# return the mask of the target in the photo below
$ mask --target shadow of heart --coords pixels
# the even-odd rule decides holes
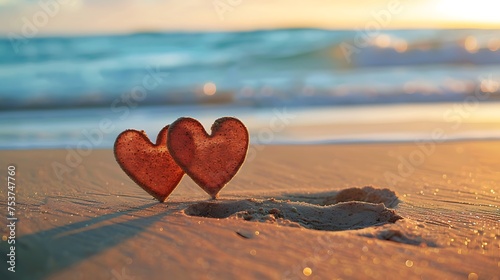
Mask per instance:
[[[136,236],[155,222],[173,211],[163,211],[150,216],[137,218],[121,222],[112,223],[108,225],[98,225],[102,222],[115,219],[121,216],[131,214],[138,211],[154,207],[160,205],[157,203],[150,203],[129,210],[105,215],[77,223],[62,226],[28,235],[19,237],[16,241],[16,253],[19,264],[29,264],[29,268],[17,269],[14,275],[20,279],[42,279],[47,277],[78,263],[127,240]],[[0,251],[7,252],[8,245],[6,241],[0,244]],[[3,254],[2,261],[7,261],[5,253]],[[82,246],[81,242],[87,242],[86,246]],[[13,279],[11,278],[4,278],[2,275],[1,279]],[[7,271],[5,268],[0,275]]]

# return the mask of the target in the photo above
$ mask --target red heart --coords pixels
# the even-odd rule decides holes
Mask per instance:
[[[170,152],[173,158],[176,162],[201,188],[215,199],[220,190],[233,178],[243,163],[248,149],[249,139],[248,131],[242,122],[237,119],[229,117],[225,117],[215,121],[211,128],[212,134],[208,135],[204,128],[197,120],[190,118],[180,118],[171,124],[168,132],[167,145]]]
[[[168,125],[158,133],[156,144],[153,144],[148,138],[144,131],[131,130],[127,130],[121,133],[117,138],[114,145],[114,152],[117,162],[129,177],[146,191],[161,202],[165,201],[181,180],[184,174],[183,170],[178,166],[172,158],[166,146]]]

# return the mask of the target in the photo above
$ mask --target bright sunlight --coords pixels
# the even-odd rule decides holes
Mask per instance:
[[[489,25],[496,24],[500,24],[500,1],[496,0],[481,0],[467,1],[445,0],[439,0],[435,5],[437,12],[441,15],[443,20],[448,20],[462,22],[476,23]]]

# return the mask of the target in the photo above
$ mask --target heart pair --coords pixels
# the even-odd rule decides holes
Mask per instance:
[[[189,175],[202,189],[215,199],[220,191],[235,175],[243,163],[247,154],[249,139],[248,131],[243,123],[236,118],[225,117],[216,120],[211,128],[211,135],[208,135],[204,128],[197,120],[190,118],[180,118],[170,125],[165,126],[159,133],[155,145],[150,141],[144,131],[128,130],[121,133],[117,138],[114,145],[114,152],[117,162],[129,177],[146,191],[161,202],[165,201],[179,183],[185,173]]]

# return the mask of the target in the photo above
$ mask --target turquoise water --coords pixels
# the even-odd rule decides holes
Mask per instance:
[[[464,95],[470,93],[481,77],[500,80],[500,50],[500,43],[494,40],[500,37],[499,30],[405,30],[387,31],[360,41],[358,32],[302,29],[229,33],[154,33],[113,36],[81,37],[33,38],[18,46],[17,53],[8,38],[0,40],[0,109],[76,107],[80,106],[105,107],[118,97],[129,94],[137,87],[143,87],[145,78],[148,86],[145,93],[139,92],[141,104],[196,104],[210,101],[203,97],[203,85],[209,82],[215,83],[219,94],[226,94],[218,102],[259,106],[266,106],[285,103],[291,106],[360,104],[407,102],[459,101]],[[477,48],[472,54],[463,47],[467,38],[473,38]],[[353,51],[349,56],[346,47]]]
[[[477,128],[470,127],[451,138],[496,138],[494,130],[484,128],[483,122],[496,122],[497,103],[500,97],[500,30],[388,30],[367,38],[359,45],[359,31],[340,31],[305,29],[284,30],[222,33],[149,33],[109,36],[32,38],[14,48],[8,37],[0,40],[0,148],[38,148],[74,146],[104,119],[113,123],[113,130],[103,134],[102,140],[96,142],[95,147],[111,147],[115,136],[122,130],[128,128],[144,129],[152,136],[164,125],[181,116],[196,116],[208,127],[217,117],[228,115],[240,117],[248,123],[255,143],[262,142],[259,136],[274,116],[273,111],[285,109],[301,116],[282,130],[273,132],[272,140],[262,143],[317,143],[379,141],[408,141],[418,136],[417,129],[406,131],[392,125],[378,134],[359,124],[387,127],[387,123],[422,122],[429,109],[437,111],[431,123],[447,123],[445,115],[449,107],[469,101],[480,103],[480,109],[474,109],[463,122],[479,124]],[[335,133],[327,129],[343,124],[354,128]],[[317,129],[312,135],[296,133],[304,126]],[[491,118],[475,118],[483,112],[490,112]],[[355,51],[348,55],[345,47]],[[353,118],[365,121],[352,123]]]

